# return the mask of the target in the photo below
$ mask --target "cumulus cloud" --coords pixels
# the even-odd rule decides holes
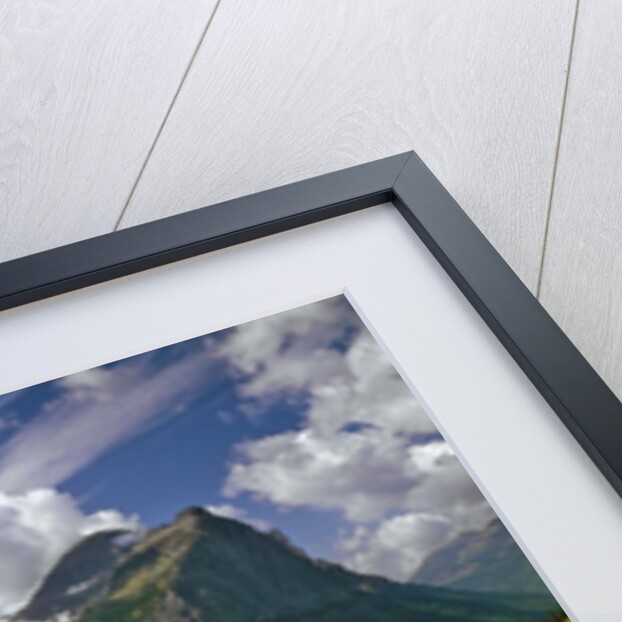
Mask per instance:
[[[344,534],[337,545],[345,555],[346,565],[355,571],[368,574],[378,574],[397,580],[408,580],[425,558],[427,552],[443,544],[454,530],[448,517],[412,512],[385,519],[374,530],[364,526],[358,526],[349,534]]]
[[[397,581],[408,581],[431,553],[451,542],[458,535],[466,531],[476,531],[484,529],[489,523],[493,515],[492,508],[481,498],[479,503],[467,504],[457,504],[452,507],[448,507],[437,513],[430,513],[418,510],[388,517],[371,525],[358,525],[341,533],[336,547],[342,555],[344,565],[357,572],[368,574],[379,574]]]
[[[242,378],[239,386],[241,394],[268,403],[271,397],[289,392],[309,394],[311,399],[308,417],[313,426],[327,432],[334,432],[350,421],[390,426],[395,431],[419,433],[436,432],[435,428],[383,352],[343,297],[337,297],[239,326],[220,346],[219,355],[225,357]]]
[[[277,314],[236,327],[219,348],[219,355],[227,359],[242,381],[239,388],[242,396],[251,397],[267,404],[271,398],[284,392],[303,390],[325,382],[335,374],[345,372],[341,351],[333,346],[346,342],[350,334],[360,329],[360,321],[338,297]]]
[[[308,407],[302,428],[239,444],[223,492],[232,498],[243,492],[285,507],[308,507],[340,511],[353,528],[343,533],[338,544],[346,564],[357,571],[382,574],[398,580],[406,580],[429,553],[446,543],[463,530],[484,527],[493,513],[464,469],[382,351],[344,299],[337,298],[272,317],[269,323],[257,322],[239,327],[233,337],[222,344],[221,351],[244,378],[240,389],[245,396],[257,399],[269,413],[270,397],[296,392],[306,394]],[[334,347],[344,326],[349,337],[345,346]]]
[[[10,495],[0,492],[0,595],[0,617],[13,613],[26,604],[46,575],[66,552],[82,538],[97,532],[118,529],[137,529],[139,525],[137,517],[126,517],[113,510],[107,510],[88,515],[83,514],[71,496],[51,489],[36,489],[20,495]]]
[[[45,404],[35,418],[21,427],[0,449],[0,491],[16,493],[38,487],[55,486],[98,458],[108,449],[183,411],[184,407],[203,389],[213,360],[212,354],[207,346],[163,365],[150,365],[150,356],[144,356],[117,366],[95,369],[65,377],[55,383],[59,393],[56,399]]]
[[[409,457],[406,441],[374,429],[366,429],[357,433],[321,434],[311,428],[299,431],[283,433],[239,446],[240,461],[232,465],[225,488],[225,494],[232,497],[244,491],[281,505],[294,507],[304,505],[317,508],[342,510],[349,519],[356,521],[376,520],[392,508],[402,506],[407,496],[424,474],[413,465],[405,464]]]
[[[354,527],[343,532],[335,546],[344,564],[357,572],[383,575],[396,580],[408,580],[428,555],[448,543],[461,532],[484,528],[493,515],[492,510],[446,443],[442,441],[410,445],[407,439],[394,437],[374,428],[355,433],[338,433],[329,437],[316,437],[311,429],[287,433],[249,443],[242,448],[244,461],[232,465],[225,493],[233,497],[243,490],[284,507],[306,507],[339,510]]]

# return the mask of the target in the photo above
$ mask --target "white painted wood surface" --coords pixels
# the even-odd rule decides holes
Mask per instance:
[[[181,3],[158,0],[126,0],[122,2],[93,0],[3,0],[0,4],[0,261],[112,230],[120,214],[211,15],[215,0],[185,0]]]
[[[541,298],[544,305],[617,394],[622,399],[622,127],[620,114],[622,109],[622,4],[614,0],[580,3],[568,90],[568,94],[542,279]]]
[[[622,222],[620,159],[621,50],[622,6],[618,1],[581,2],[544,257],[543,248],[576,0],[531,1],[343,0],[339,2],[212,0],[100,2],[93,0],[8,0],[0,5],[0,261],[109,231],[145,221],[412,148],[416,149],[531,289],[539,289],[542,302],[621,398],[622,392]]]
[[[181,1],[9,0],[0,3],[0,261],[175,213],[409,149],[417,151],[514,268],[558,322],[622,399],[622,128],[619,117],[622,106],[622,4],[616,0],[580,1],[559,150],[558,141],[576,0],[286,0],[185,0]]]
[[[574,12],[574,0],[535,1],[343,0],[288,0],[223,0],[121,222],[124,227],[413,148],[418,152],[531,288],[537,280]]]

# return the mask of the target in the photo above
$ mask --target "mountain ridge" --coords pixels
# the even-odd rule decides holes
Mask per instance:
[[[468,591],[498,593],[512,591],[536,595],[547,595],[549,591],[517,544],[498,518],[493,518],[483,530],[465,532],[459,535],[447,545],[431,554],[411,578],[411,582]]]
[[[484,595],[442,588],[394,583],[384,578],[353,573],[338,565],[312,559],[281,536],[257,531],[251,526],[232,519],[216,516],[201,508],[188,508],[177,515],[173,522],[150,531],[140,540],[127,546],[119,544],[119,533],[98,534],[83,541],[66,554],[48,576],[27,607],[12,618],[12,622],[204,622],[348,622],[408,622],[418,619],[428,622],[458,622],[464,620],[483,622],[545,622],[548,613],[557,609],[553,600],[544,598],[524,600],[515,595]]]

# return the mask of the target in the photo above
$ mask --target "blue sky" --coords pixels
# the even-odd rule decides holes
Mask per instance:
[[[83,537],[101,529],[151,527],[171,521],[178,512],[190,505],[206,506],[263,528],[276,527],[311,555],[337,561],[357,571],[383,575],[396,580],[408,580],[427,555],[464,531],[485,527],[492,515],[491,509],[344,297],[340,296],[0,397],[0,527],[0,557],[10,555],[21,565],[19,574],[0,569],[0,616],[24,600],[61,554]]]
[[[139,513],[142,524],[148,527],[170,522],[180,510],[191,505],[217,506],[233,504],[248,516],[279,528],[316,555],[332,556],[330,534],[340,527],[337,512],[325,511],[319,512],[304,508],[281,510],[267,501],[254,501],[251,495],[242,493],[233,500],[222,495],[230,460],[235,454],[235,447],[241,442],[256,439],[301,427],[305,400],[295,404],[277,403],[272,406],[269,416],[250,418],[241,410],[235,384],[224,368],[216,368],[200,396],[179,416],[113,449],[59,486],[78,499],[83,510],[89,514],[111,506],[125,514]],[[171,346],[168,350],[185,350],[184,346]]]

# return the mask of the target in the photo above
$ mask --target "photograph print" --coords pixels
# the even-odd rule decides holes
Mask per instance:
[[[565,622],[568,618],[344,296],[339,296],[0,396],[0,621],[10,622]]]

